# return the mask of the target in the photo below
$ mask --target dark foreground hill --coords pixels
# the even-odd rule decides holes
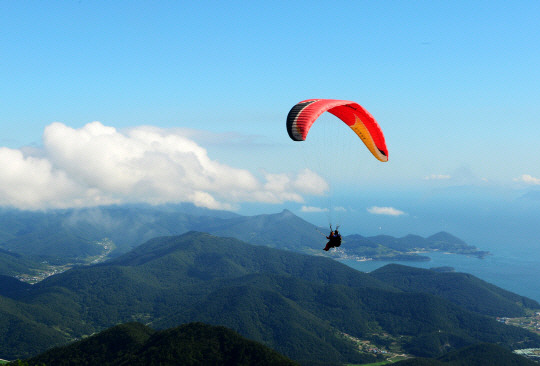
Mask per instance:
[[[416,358],[398,362],[393,365],[400,366],[489,366],[538,366],[538,363],[516,354],[505,348],[494,344],[477,344],[454,351],[444,355],[436,359]]]
[[[408,353],[418,356],[437,357],[450,350],[482,342],[498,343],[509,348],[540,347],[540,337],[523,329],[502,324],[489,317],[468,310],[447,300],[428,293],[406,292],[376,278],[330,259],[247,244],[231,238],[222,238],[198,232],[191,232],[180,236],[155,238],[116,259],[100,265],[76,268],[48,278],[38,284],[15,291],[10,298],[0,296],[0,358],[12,359],[32,356],[49,348],[121,323],[139,321],[160,329],[171,328],[183,323],[200,322],[225,326],[252,340],[260,342],[296,361],[311,365],[316,361],[328,363],[361,363],[375,360],[375,356],[358,351],[358,339],[382,346],[393,344]]]
[[[259,343],[248,340],[233,331],[221,326],[211,326],[201,323],[192,323],[161,331],[156,331],[139,323],[126,323],[106,330],[85,339],[66,346],[54,348],[33,358],[17,362],[17,366],[44,366],[48,365],[63,366],[90,365],[112,366],[193,365],[233,365],[238,366],[247,365],[275,365],[292,366],[298,364],[273,350]],[[436,359],[430,358],[414,358],[395,363],[401,366],[530,366],[538,365],[536,362],[515,354],[503,347],[492,344],[480,343],[450,352]]]
[[[44,365],[65,366],[88,365],[115,366],[165,366],[172,365],[199,366],[229,365],[246,366],[256,365],[293,366],[298,364],[271,349],[259,343],[251,341],[224,327],[211,326],[200,323],[191,323],[167,330],[157,331],[138,323],[128,323],[114,327],[100,333],[67,346],[55,348],[40,355],[25,361],[22,365]]]

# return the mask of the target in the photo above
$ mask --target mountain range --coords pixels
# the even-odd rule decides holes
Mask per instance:
[[[481,256],[489,254],[448,233],[441,232],[426,238],[413,234],[400,238],[382,235],[371,237],[364,237],[358,234],[345,235],[340,251],[322,252],[326,240],[323,233],[326,229],[319,228],[286,210],[279,213],[250,216],[241,216],[230,212],[207,210],[184,204],[175,206],[118,206],[73,210],[55,210],[47,212],[32,212],[0,209],[0,274],[13,275],[24,273],[33,273],[46,267],[45,264],[61,265],[89,263],[120,255],[155,237],[181,234],[192,230],[211,233],[218,236],[233,237],[249,243],[311,254],[334,256],[346,255],[384,260],[430,260],[415,252],[437,250]],[[111,244],[105,248],[103,241]]]
[[[157,329],[165,329],[192,322],[200,322],[227,327],[247,338],[261,343],[300,363],[361,363],[378,359],[373,353],[358,351],[360,344],[369,344],[421,357],[439,357],[450,351],[482,342],[494,343],[509,348],[540,347],[540,337],[523,329],[499,323],[492,316],[517,316],[540,307],[536,302],[488,284],[472,276],[423,270],[413,270],[405,266],[386,266],[372,274],[362,273],[331,259],[246,243],[234,238],[227,238],[194,231],[181,235],[154,238],[126,253],[101,264],[75,267],[63,273],[52,276],[32,286],[11,284],[0,292],[0,357],[10,359],[28,357],[120,323],[138,321]],[[458,280],[460,286],[452,286]]]

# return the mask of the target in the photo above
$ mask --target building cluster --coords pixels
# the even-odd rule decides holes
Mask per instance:
[[[516,354],[527,357],[528,358],[536,361],[540,361],[540,349],[538,348],[530,348],[528,349],[524,349],[514,350],[513,352]]]

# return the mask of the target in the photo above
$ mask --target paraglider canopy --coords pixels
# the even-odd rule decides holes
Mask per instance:
[[[291,139],[295,141],[302,141],[306,140],[310,128],[320,115],[325,112],[329,112],[337,117],[351,128],[360,138],[375,158],[382,162],[388,161],[388,151],[386,145],[384,136],[380,127],[374,118],[370,113],[357,103],[345,100],[325,99],[309,99],[300,102],[291,109],[287,117],[287,130]]]

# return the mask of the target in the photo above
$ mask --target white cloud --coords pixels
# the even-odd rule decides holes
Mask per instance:
[[[451,177],[450,175],[440,174],[432,174],[423,178],[426,180],[446,180],[451,179]]]
[[[5,148],[0,148],[0,200],[0,205],[17,207],[25,209],[36,209],[41,208],[41,203],[45,201],[52,202],[58,202],[57,207],[66,207],[72,205],[76,205],[76,201],[89,193],[81,189],[68,177],[64,171],[55,169],[48,159],[30,156],[25,156],[21,151]]]
[[[311,206],[302,206],[301,208],[301,212],[309,213],[313,213],[328,212],[328,210],[327,208],[323,208]]]
[[[367,211],[372,214],[381,215],[398,216],[403,215],[406,213],[402,211],[392,207],[383,207],[373,206],[369,208],[367,208]]]
[[[308,169],[304,169],[298,174],[294,180],[293,185],[294,189],[305,194],[314,195],[320,196],[324,194],[329,191],[329,186],[327,182],[321,177],[314,172]]]
[[[528,174],[524,174],[519,177],[514,179],[514,181],[518,182],[522,182],[527,184],[536,185],[540,185],[540,178],[536,178]]]
[[[287,201],[302,202],[305,194],[321,195],[329,188],[324,179],[307,169],[296,173],[264,173],[259,177],[246,170],[223,164],[209,157],[205,149],[181,133],[183,129],[165,130],[153,127],[138,127],[122,132],[98,122],[92,122],[79,129],[74,129],[56,121],[45,128],[42,149],[23,149],[19,150],[0,148],[0,205],[29,209],[79,207],[118,203],[141,202],[156,204],[171,202],[191,202],[198,206],[216,209],[233,209],[243,202],[281,203]]]

